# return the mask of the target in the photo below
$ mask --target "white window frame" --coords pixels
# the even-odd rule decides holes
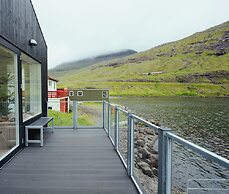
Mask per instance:
[[[83,91],[77,91],[77,96],[84,96],[84,95]]]

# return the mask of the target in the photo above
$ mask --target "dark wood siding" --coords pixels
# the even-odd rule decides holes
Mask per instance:
[[[0,36],[16,46],[22,51],[26,53],[38,61],[42,64],[42,102],[43,116],[47,113],[47,72],[47,46],[40,27],[37,18],[31,0],[0,0]],[[29,40],[32,38],[37,41],[37,46],[33,47],[29,46]]]
[[[27,122],[22,123],[22,93],[20,89],[21,79],[21,64],[19,56],[21,52],[23,52],[41,63],[42,77],[42,115],[45,116],[47,115],[47,102],[48,98],[47,85],[47,46],[40,27],[32,4],[31,0],[0,0],[0,44],[15,52],[18,56],[18,70],[19,100],[19,109],[20,113],[19,117],[20,123],[19,138],[20,146],[18,147],[12,152],[2,160],[0,162],[0,167],[4,165],[16,152],[24,146],[24,143],[21,142],[24,137],[24,126],[29,123],[41,116],[41,114]],[[29,46],[29,40],[34,38],[37,42],[37,46],[33,47]]]

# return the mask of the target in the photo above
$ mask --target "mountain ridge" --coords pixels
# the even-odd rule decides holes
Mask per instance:
[[[124,49],[119,51],[113,52],[111,52],[106,54],[102,54],[94,57],[90,57],[74,61],[66,62],[63,63],[55,67],[50,69],[49,71],[51,72],[64,71],[80,69],[97,63],[113,59],[118,58],[119,58],[131,55],[137,53],[137,51],[130,49]]]

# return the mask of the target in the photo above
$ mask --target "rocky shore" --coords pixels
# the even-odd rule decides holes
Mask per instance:
[[[144,190],[146,194],[157,194],[158,180],[158,133],[152,129],[140,123],[135,123],[134,140],[134,175],[138,180]],[[128,129],[127,122],[121,122],[121,124],[119,127],[120,133],[119,150],[123,157],[127,163],[127,145]],[[184,192],[177,188],[173,188],[172,191],[173,194],[184,194]],[[153,121],[148,121],[159,126],[160,124]]]
[[[147,194],[152,194],[157,193],[158,171],[158,149],[157,151],[158,143],[158,136],[157,132],[154,131],[148,127],[139,123],[135,123],[134,140],[134,174],[137,178],[143,187]],[[120,142],[119,149],[125,160],[127,161],[127,124],[123,124],[125,125],[120,126]]]
[[[144,188],[146,192],[152,194],[157,193],[158,173],[158,149],[157,151],[158,145],[158,134],[154,131],[148,127],[144,126],[145,125],[136,124],[134,138],[135,136],[134,151],[134,171],[136,176],[139,180]]]

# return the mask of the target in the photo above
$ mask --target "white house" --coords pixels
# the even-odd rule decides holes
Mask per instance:
[[[49,92],[53,91],[57,91],[57,84],[58,80],[55,79],[50,76],[48,76],[48,91],[51,91]]]

